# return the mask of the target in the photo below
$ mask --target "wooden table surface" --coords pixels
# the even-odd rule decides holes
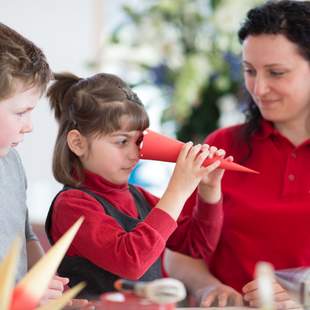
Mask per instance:
[[[191,307],[187,308],[177,308],[177,310],[189,310],[200,309],[217,310],[223,309],[228,310],[244,310],[251,309],[253,310],[253,308],[241,307],[223,307],[225,308],[219,307],[202,308],[196,307]]]

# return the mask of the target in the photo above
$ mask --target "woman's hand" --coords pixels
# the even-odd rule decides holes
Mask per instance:
[[[287,290],[284,289],[278,282],[274,282],[273,285],[274,300],[276,309],[282,310],[289,309],[302,309],[301,305],[300,305],[295,301],[293,300]],[[253,280],[245,285],[242,289],[242,290],[244,294],[244,300],[247,302],[249,306],[254,307],[259,307],[261,304],[259,299],[258,290],[258,285],[257,280]]]
[[[219,282],[218,282],[201,289],[196,293],[197,299],[200,300],[200,307],[211,307],[211,306],[215,307],[238,306],[242,306],[243,302],[242,295],[232,288]]]

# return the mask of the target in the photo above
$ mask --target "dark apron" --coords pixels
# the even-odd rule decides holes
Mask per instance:
[[[94,299],[104,292],[115,291],[114,282],[120,278],[116,275],[99,267],[88,260],[84,258],[76,256],[68,256],[66,255],[62,261],[58,269],[58,274],[64,277],[68,277],[70,280],[69,286],[71,287],[83,281],[88,285],[82,290],[78,296],[80,298]],[[96,199],[101,204],[105,211],[105,213],[111,216],[122,226],[125,231],[129,232],[135,228],[137,224],[143,221],[149,212],[150,208],[148,203],[144,197],[133,185],[129,185],[129,189],[134,198],[139,216],[138,219],[130,217],[113,206],[113,205],[103,198],[86,189],[76,188],[65,186],[63,190],[58,193],[54,199],[49,210],[45,224],[46,233],[51,244],[54,244],[50,234],[53,208],[54,203],[59,194],[70,189],[76,189],[85,192]],[[161,264],[161,256],[154,263],[138,281],[149,281],[160,278],[162,277]]]

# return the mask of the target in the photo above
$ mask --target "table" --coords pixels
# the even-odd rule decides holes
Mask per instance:
[[[182,308],[177,308],[177,310],[195,310],[199,309],[202,310],[200,309],[215,310],[247,310],[251,309],[253,310],[253,308],[245,307],[214,307],[205,308],[197,307],[180,307]]]

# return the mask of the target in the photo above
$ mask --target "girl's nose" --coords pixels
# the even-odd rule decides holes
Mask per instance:
[[[134,146],[133,144],[129,151],[129,155],[128,153],[130,159],[132,160],[136,160],[135,161],[139,159],[140,157],[140,149],[138,145],[134,144]]]

